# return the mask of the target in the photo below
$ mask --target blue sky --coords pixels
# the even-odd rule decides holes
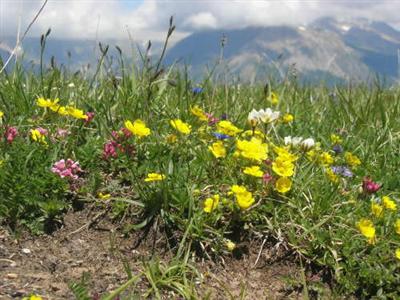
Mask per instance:
[[[144,0],[118,0],[124,8],[129,9],[134,9],[141,5],[142,4]]]

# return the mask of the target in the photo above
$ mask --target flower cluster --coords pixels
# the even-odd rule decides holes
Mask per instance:
[[[66,160],[62,159],[61,160],[55,163],[51,169],[52,172],[56,174],[62,178],[68,178],[73,180],[77,180],[79,177],[79,173],[83,172],[82,171],[78,162],[74,162],[73,160],[69,159]]]

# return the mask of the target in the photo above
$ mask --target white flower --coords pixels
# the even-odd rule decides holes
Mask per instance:
[[[290,136],[288,136],[284,138],[284,141],[285,145],[291,145],[295,147],[299,145],[302,142],[303,138],[301,137],[293,137],[293,138]]]
[[[308,150],[315,146],[315,143],[314,139],[310,138],[308,138],[306,139],[301,142],[301,146],[306,150]]]
[[[257,124],[259,121],[259,112],[257,110],[253,109],[249,114],[248,117],[248,121],[252,124]]]
[[[274,121],[278,119],[280,115],[280,111],[273,111],[269,108],[265,109],[259,109],[261,110],[257,111],[254,109],[249,113],[248,117],[248,121],[251,123],[259,123],[257,122],[269,123]]]

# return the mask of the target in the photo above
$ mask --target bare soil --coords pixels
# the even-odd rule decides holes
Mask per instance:
[[[148,241],[137,246],[141,233],[124,236],[118,228],[120,224],[116,224],[106,217],[101,218],[95,226],[78,230],[90,222],[97,212],[86,210],[70,212],[65,215],[63,227],[51,235],[33,236],[26,232],[16,239],[5,228],[0,228],[0,299],[19,299],[32,293],[40,295],[45,299],[75,299],[68,285],[72,282],[78,282],[85,273],[88,278],[88,286],[93,296],[112,291],[127,281],[127,275],[124,269],[123,261],[128,262],[133,274],[143,269],[142,261],[151,257],[153,241]],[[301,268],[283,253],[266,244],[254,243],[256,245],[247,247],[249,252],[239,258],[230,255],[224,258],[224,263],[207,260],[197,260],[194,264],[202,275],[202,279],[198,284],[198,293],[204,296],[208,294],[211,299],[302,299],[301,286]],[[157,255],[161,260],[168,261],[171,257],[170,253],[157,244]],[[148,283],[144,279],[136,286],[139,295],[147,289]],[[164,299],[179,299],[168,292]]]

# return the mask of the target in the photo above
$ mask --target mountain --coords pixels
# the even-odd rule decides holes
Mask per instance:
[[[351,79],[357,81],[373,80],[377,74],[391,81],[397,80],[398,73],[397,51],[400,47],[400,32],[383,22],[376,22],[360,19],[349,21],[341,21],[331,18],[321,18],[306,26],[293,27],[287,26],[255,27],[231,30],[211,30],[194,33],[177,43],[167,54],[166,60],[168,64],[175,62],[189,65],[193,76],[197,77],[221,61],[222,54],[224,69],[232,75],[237,76],[246,81],[264,80],[268,74],[275,74],[283,78],[288,71],[297,71],[303,79],[308,80],[343,81]],[[222,50],[221,43],[222,36],[225,40],[225,44]]]

